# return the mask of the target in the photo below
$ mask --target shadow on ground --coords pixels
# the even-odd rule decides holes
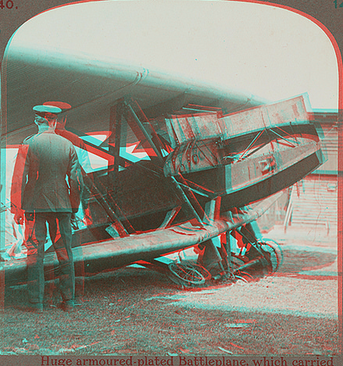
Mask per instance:
[[[229,309],[209,309],[185,306],[181,303],[166,298],[175,295],[181,295],[187,293],[179,289],[165,276],[150,270],[127,267],[113,273],[101,274],[83,281],[78,280],[78,301],[82,304],[73,313],[66,313],[56,307],[59,300],[54,282],[46,285],[45,310],[42,314],[26,312],[24,306],[26,302],[26,286],[11,287],[6,290],[5,309],[3,314],[2,335],[0,342],[0,354],[16,354],[129,355],[145,354],[152,355],[225,355],[229,354],[246,355],[261,354],[268,355],[303,355],[317,354],[331,355],[339,353],[338,338],[338,321],[332,318],[304,317],[297,315],[267,314],[262,312],[233,311]],[[297,252],[297,261],[308,262],[320,266],[333,260],[332,255],[320,256]],[[295,253],[291,252],[286,254],[280,275],[299,271],[292,260]]]

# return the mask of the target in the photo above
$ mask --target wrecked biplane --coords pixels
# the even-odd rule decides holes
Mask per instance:
[[[57,8],[34,17],[17,30],[6,49],[2,69],[2,93],[3,141],[9,146],[19,144],[27,135],[37,132],[31,117],[32,106],[49,101],[64,101],[73,106],[62,114],[67,117],[66,136],[77,146],[87,152],[91,161],[96,157],[101,163],[89,170],[83,169],[87,194],[83,201],[87,211],[86,225],[76,227],[73,236],[73,248],[76,276],[89,276],[135,263],[163,271],[174,281],[184,286],[197,285],[218,279],[228,279],[232,281],[250,273],[270,273],[276,271],[280,263],[280,254],[276,245],[258,240],[248,225],[258,217],[276,200],[280,191],[292,185],[322,164],[323,158],[316,130],[310,120],[303,96],[272,104],[266,104],[260,99],[240,91],[225,89],[134,65],[126,65],[94,50],[88,42],[78,43],[78,47],[70,47],[73,38],[81,35],[87,40],[89,28],[83,21],[86,13],[101,20],[103,15],[115,11],[115,2],[103,2],[74,4]],[[1,263],[7,285],[26,282],[26,260],[13,258]],[[162,256],[195,246],[198,258],[194,261],[164,260]],[[47,275],[59,264],[53,251],[47,250],[45,257],[45,268]],[[232,250],[230,236],[238,233],[243,236],[244,247],[239,254]],[[99,27],[97,36],[107,44],[104,50],[111,49],[111,34]],[[41,24],[56,24],[46,32],[41,32]],[[64,24],[70,12],[74,14],[73,24]],[[70,32],[71,25],[77,32]]]

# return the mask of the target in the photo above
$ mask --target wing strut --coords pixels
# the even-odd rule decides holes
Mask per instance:
[[[109,146],[109,152],[114,158],[114,162],[113,166],[109,167],[108,171],[109,185],[106,190],[115,190],[116,181],[119,169],[120,144],[121,140],[121,135],[122,117],[124,112],[123,103],[121,102],[110,108],[110,116],[109,131],[110,131],[108,144]]]
[[[161,152],[155,144],[152,139],[151,135],[154,136],[158,137],[155,132],[153,128],[151,128],[152,132],[152,133],[150,134],[133,109],[130,103],[126,103],[126,105],[131,114],[133,118],[140,130],[143,134],[145,138],[149,143],[155,154],[161,163],[163,163],[163,158]],[[145,117],[146,121],[145,123],[150,125],[149,121],[147,119],[144,115],[142,111],[141,110],[141,114]],[[134,127],[133,130],[135,131]],[[129,123],[129,118],[128,121]]]
[[[129,235],[126,230],[125,228],[119,219],[106,200],[91,179],[85,174],[83,177],[86,186],[94,196],[110,218],[113,223],[112,225],[114,226],[120,237],[124,237]]]
[[[199,223],[201,225],[202,225],[202,221],[199,215],[191,203],[186,194],[181,187],[179,182],[176,180],[174,176],[171,176],[171,180],[174,185],[176,189],[180,194],[183,200],[196,219]]]

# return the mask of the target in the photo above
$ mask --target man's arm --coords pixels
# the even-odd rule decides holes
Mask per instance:
[[[29,164],[28,157],[28,144],[23,143],[19,148],[15,164],[12,178],[11,191],[11,212],[14,213],[14,219],[16,223],[22,225],[23,223],[24,212],[22,209],[22,202],[23,194],[26,183]]]
[[[83,180],[81,171],[81,167],[75,150],[74,146],[71,146],[70,161],[70,169],[68,174],[70,187],[70,200],[72,208],[73,213],[77,212],[80,204],[81,196],[83,188]]]

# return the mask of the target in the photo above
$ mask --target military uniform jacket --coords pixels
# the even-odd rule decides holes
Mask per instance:
[[[72,143],[66,139],[50,131],[44,131],[26,139],[19,148],[14,170],[12,181],[11,194],[12,212],[15,213],[18,209],[27,212],[77,212],[80,203],[80,199],[83,183],[80,166],[75,149]]]

